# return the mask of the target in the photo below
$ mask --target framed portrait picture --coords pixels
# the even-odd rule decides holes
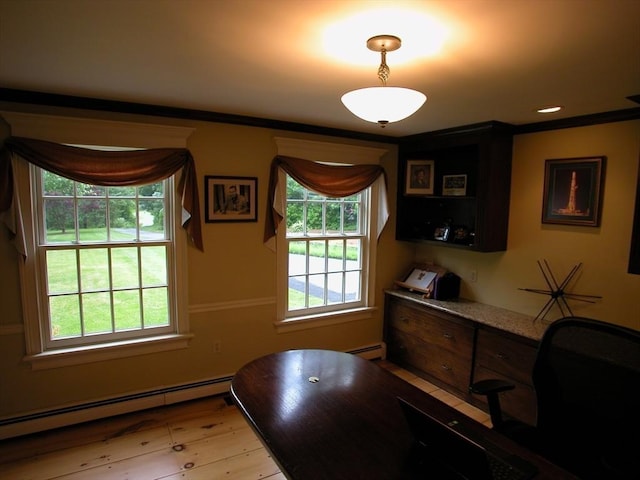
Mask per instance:
[[[218,222],[257,222],[257,177],[206,176],[205,177],[205,222],[209,223]]]
[[[443,175],[442,196],[466,196],[467,174],[457,174],[455,175]]]
[[[606,156],[545,160],[545,173],[542,214],[542,223],[587,226],[599,226],[601,218],[601,209],[605,172]]]
[[[450,231],[450,227],[448,226],[441,226],[434,229],[434,239],[440,241],[447,242],[449,238]]]
[[[433,195],[434,191],[434,160],[407,160],[405,195]]]

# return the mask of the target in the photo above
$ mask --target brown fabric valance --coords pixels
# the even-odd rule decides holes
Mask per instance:
[[[361,165],[330,165],[292,157],[282,156],[275,156],[271,165],[266,219],[264,237],[264,243],[268,242],[275,236],[279,225],[283,218],[282,212],[276,205],[276,192],[278,185],[278,169],[282,169],[298,182],[306,188],[329,197],[344,197],[358,193],[372,185],[382,177],[386,186],[386,175],[382,166],[373,164]]]
[[[182,169],[182,174],[179,183],[182,207],[188,214],[188,218],[183,221],[183,225],[195,247],[203,251],[199,199],[194,159],[187,148],[165,148],[125,151],[103,151],[70,146],[40,140],[18,137],[10,137],[5,142],[0,158],[0,212],[10,210],[13,200],[13,175],[11,161],[11,153],[39,167],[64,177],[80,182],[103,186],[135,186],[158,182],[171,176]]]

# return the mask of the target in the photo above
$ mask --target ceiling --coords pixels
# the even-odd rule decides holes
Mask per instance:
[[[492,120],[518,125],[638,107],[627,97],[640,94],[640,0],[433,0],[429,1],[293,0],[0,0],[0,87],[249,116],[395,137]],[[413,116],[383,128],[353,116],[341,103],[340,96],[351,89],[379,85],[377,74],[380,56],[366,48],[366,39],[379,33],[401,36],[402,48],[386,55],[391,74],[388,84],[416,89],[428,95],[427,103]],[[565,107],[560,113],[544,116],[535,112],[538,107],[557,104]]]

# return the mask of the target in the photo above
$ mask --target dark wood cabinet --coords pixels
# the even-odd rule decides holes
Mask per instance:
[[[439,386],[462,396],[466,395],[470,381],[473,350],[474,329],[471,323],[445,313],[433,311],[399,298],[387,297],[387,333],[386,337],[388,356],[392,361],[410,369],[416,369],[428,379]]]
[[[501,394],[501,405],[505,414],[531,424],[535,423],[536,401],[531,376],[537,349],[537,341],[479,323],[429,306],[415,301],[388,294],[385,299],[385,339],[389,360],[407,369],[447,391],[487,411],[486,397],[469,393],[469,386],[473,382],[489,378],[503,379],[516,385],[515,389]]]
[[[489,122],[470,126],[433,132],[405,137],[401,140],[399,148],[399,166],[396,239],[407,241],[428,242],[485,252],[506,250],[510,194],[512,143],[512,125],[497,122]],[[408,160],[432,160],[434,164],[433,195],[406,195],[407,164]],[[443,179],[444,175],[466,175],[465,195],[445,195],[443,191]],[[437,229],[448,226],[450,232],[446,241],[435,240]]]

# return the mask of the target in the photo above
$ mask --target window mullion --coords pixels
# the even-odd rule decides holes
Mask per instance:
[[[110,188],[105,186],[105,205],[106,203],[105,213],[106,217],[105,222],[106,224],[107,242],[112,242],[111,235],[111,216],[110,209],[111,211],[110,192]],[[111,262],[111,258],[109,254],[109,259]],[[109,251],[110,253],[110,248]]]
[[[82,273],[81,262],[81,252],[80,248],[76,248],[75,251],[76,262],[78,302],[80,325],[80,333],[81,337],[86,337],[86,330],[84,317],[83,298],[84,294],[82,284],[82,278],[81,271]]]
[[[73,209],[74,229],[75,243],[80,244],[79,227],[79,212],[78,203],[77,186],[77,182],[73,181],[73,199],[72,197],[73,204]]]
[[[135,187],[134,200],[135,204],[136,224],[136,239],[138,242],[141,240],[140,221],[140,214],[139,195],[139,191],[138,187]]]
[[[144,331],[145,327],[145,317],[143,297],[142,269],[143,268],[142,261],[142,249],[139,245],[137,248],[138,276],[138,293],[140,309],[140,315],[141,327]],[[139,236],[139,221],[138,223],[138,238]]]
[[[310,242],[308,238],[305,242],[305,289],[304,294],[305,304],[305,308],[309,308],[310,286]]]
[[[111,322],[111,333],[116,332],[115,319],[115,299],[114,294],[113,271],[113,265],[112,248],[107,248],[108,265],[109,287],[110,318]]]
[[[321,216],[322,220],[322,231],[321,233],[324,237],[327,233],[327,223],[326,225],[327,218],[326,220],[327,214],[327,199],[328,198],[324,197],[321,204],[322,208],[322,212]]]

